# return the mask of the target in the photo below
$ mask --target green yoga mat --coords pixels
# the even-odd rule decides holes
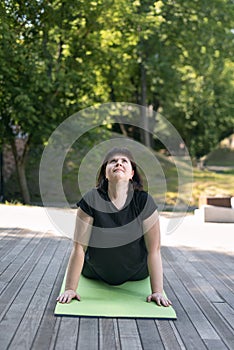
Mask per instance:
[[[167,307],[159,306],[154,302],[146,303],[146,298],[150,293],[150,283],[149,278],[139,281],[132,281],[116,286],[111,286],[100,281],[88,279],[82,276],[81,276],[78,289],[78,292],[81,296],[81,301],[73,300],[68,304],[57,303],[54,314],[58,316],[79,316],[106,317],[144,318],[176,319],[176,313],[172,306]],[[60,293],[64,292],[65,282],[65,277],[63,283]]]

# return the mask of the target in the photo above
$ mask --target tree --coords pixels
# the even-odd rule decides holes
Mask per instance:
[[[13,4],[7,2],[1,4],[1,46],[1,52],[0,56],[1,64],[1,91],[0,106],[2,143],[6,142],[11,145],[13,154],[15,159],[19,182],[25,203],[30,203],[30,198],[27,186],[25,171],[25,163],[28,150],[28,146],[30,142],[30,127],[33,128],[36,116],[36,89],[30,88],[35,85],[35,76],[34,74],[36,69],[35,58],[32,51],[27,50],[33,43],[30,34],[26,34],[26,30],[30,33],[30,23],[26,26],[27,20],[22,16],[17,3]],[[25,141],[25,147],[22,154],[18,154],[15,142],[15,137],[22,137]],[[10,12],[14,8],[15,13],[14,17],[10,16]],[[30,124],[28,128],[24,128],[26,123]],[[27,40],[27,45],[22,44]]]
[[[180,1],[158,1],[151,6],[151,14],[155,16],[155,31],[152,31],[147,40],[147,46],[151,48],[145,63],[147,73],[148,99],[152,101],[156,99],[156,103],[160,110],[174,125],[182,135],[193,156],[200,156],[210,151],[217,143],[224,132],[224,129],[233,130],[233,109],[230,97],[233,92],[233,66],[231,62],[233,55],[233,14],[234,8],[232,3],[226,0],[218,0],[210,2],[202,1],[186,2]]]
[[[24,201],[29,202],[25,169],[28,150],[35,145],[43,145],[52,131],[67,117],[80,110],[96,103],[124,101],[153,106],[155,111],[159,111],[173,123],[184,139],[192,155],[196,157],[208,152],[220,138],[233,130],[233,107],[232,103],[233,89],[233,3],[228,0],[215,0],[211,2],[200,0],[192,2],[165,0],[160,1],[140,0],[129,2],[122,0],[99,0],[92,2],[81,0],[77,3],[71,0],[34,0],[25,2],[9,0],[1,1],[0,16],[0,128],[1,143],[11,144],[15,158]],[[121,124],[112,127],[145,143],[138,129]],[[17,137],[25,139],[25,152],[18,154],[14,144]]]
[[[2,143],[5,142],[11,145],[15,160],[22,196],[25,203],[30,203],[30,198],[25,171],[28,150],[33,145],[43,144],[56,126],[65,118],[82,106],[82,101],[90,88],[89,83],[94,86],[94,81],[89,81],[88,77],[84,75],[81,67],[77,70],[79,52],[75,55],[70,54],[69,47],[69,39],[71,32],[77,28],[82,32],[82,14],[85,8],[79,7],[74,10],[72,1],[65,2],[61,1],[55,2],[34,1],[23,3],[14,1],[6,1],[1,3],[1,13],[0,22],[2,34],[0,40],[1,49],[0,58],[1,65],[0,72],[1,80],[0,107]],[[20,154],[15,145],[16,138],[24,138],[24,151]],[[80,42],[79,50],[87,54],[87,46]],[[85,28],[83,35],[85,40],[86,33],[91,28]],[[85,103],[94,100],[90,98]]]

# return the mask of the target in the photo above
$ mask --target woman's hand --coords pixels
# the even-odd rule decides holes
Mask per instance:
[[[162,306],[160,305],[167,307],[173,304],[171,302],[169,299],[165,298],[163,294],[158,292],[157,293],[153,293],[147,297],[147,302],[155,301],[158,304],[156,305]]]
[[[73,290],[67,290],[59,296],[56,300],[61,303],[70,303],[72,299],[78,299],[76,300],[80,301],[80,295]]]

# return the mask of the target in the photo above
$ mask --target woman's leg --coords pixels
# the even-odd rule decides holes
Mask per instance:
[[[84,262],[84,265],[82,271],[82,275],[85,277],[92,279],[100,280],[100,278],[96,272],[94,270],[89,264],[86,263],[88,262]]]
[[[143,265],[137,273],[132,276],[127,280],[131,281],[135,281],[144,279],[149,276],[149,274],[147,264],[143,264]]]

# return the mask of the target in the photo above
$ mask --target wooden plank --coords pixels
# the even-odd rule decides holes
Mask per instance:
[[[175,321],[140,319],[110,319],[59,317],[53,317],[55,301],[60,289],[70,251],[71,242],[61,242],[62,238],[48,237],[39,243],[35,237],[35,250],[32,243],[26,245],[24,250],[20,250],[13,263],[9,265],[8,272],[12,275],[6,288],[6,282],[2,282],[3,298],[7,304],[5,309],[1,299],[0,306],[5,314],[0,325],[2,329],[0,337],[1,350],[36,349],[44,350],[61,349],[118,349],[173,349],[205,349],[218,350],[234,348],[233,339],[233,305],[226,303],[220,303],[223,299],[216,284],[212,283],[216,277],[225,289],[231,291],[224,281],[227,268],[216,267],[221,274],[216,276],[212,265],[218,262],[218,256],[211,260],[208,268],[203,259],[209,257],[204,250],[200,258],[193,249],[190,251],[179,248],[164,249],[164,271],[165,279],[164,286],[168,296],[171,300],[179,318]],[[17,269],[17,262],[22,265],[13,276],[13,266]],[[6,333],[12,333],[7,342],[4,338]],[[31,283],[34,289],[31,293],[27,292]],[[212,338],[212,329],[218,338]],[[51,294],[44,294],[44,290],[50,290]],[[209,291],[213,295],[209,298]],[[10,286],[14,287],[12,293]],[[228,330],[224,331],[224,325]],[[202,334],[201,328],[205,329]],[[208,324],[208,332],[206,328]]]
[[[232,350],[232,349],[227,347],[222,341],[212,340],[208,339],[210,340],[204,340],[205,343],[208,350],[228,350],[228,349]]]
[[[78,337],[79,323],[80,319],[75,317],[61,317],[61,321],[60,324],[55,343],[54,349],[59,350],[69,349],[70,350],[76,350],[77,348],[77,341]]]
[[[229,260],[229,256],[230,255],[225,252],[195,251],[194,254],[198,257],[199,261],[205,265],[207,269],[209,269],[216,277],[217,278],[232,291],[234,290],[234,257],[232,257],[232,264],[228,263],[228,264],[225,263]]]
[[[120,348],[119,340],[116,336],[116,331],[114,322],[113,318],[100,318],[99,321],[99,349],[103,350],[108,349],[114,349],[119,350]]]
[[[38,349],[43,350],[41,349],[50,350],[54,350],[56,349],[55,345],[57,340],[59,330],[61,321],[62,321],[62,317],[53,317],[54,322],[53,326],[49,331],[49,332],[45,330],[45,335],[47,340],[48,338],[48,333],[50,333],[50,338],[51,340],[48,347],[46,349],[45,344],[45,343],[41,337],[39,342],[34,342],[33,347],[33,349]],[[37,346],[39,347],[36,347]]]
[[[204,339],[207,347],[210,346],[212,347],[214,343],[218,344],[217,347],[224,348],[233,347],[233,332],[227,324],[220,315],[221,314],[217,313],[207,299],[207,295],[204,296],[204,291],[202,288],[198,288],[199,282],[191,276],[190,271],[186,269],[186,264],[181,265],[181,261],[178,257],[178,266],[174,268],[180,276],[188,290],[192,291],[194,297],[198,302],[198,303],[207,317],[216,329],[217,332],[220,336],[221,340]],[[187,251],[187,258],[192,255],[195,257],[193,262],[196,267],[197,262],[196,256],[190,248],[190,252]],[[222,303],[216,303],[212,304],[221,307]],[[207,259],[207,257],[203,251],[203,259]],[[233,319],[229,319],[229,324],[233,324]],[[202,269],[198,270],[201,274],[203,273]],[[218,286],[214,283],[215,288]],[[199,253],[200,258],[198,260],[202,259]],[[184,254],[186,250],[183,249]],[[215,292],[218,293],[219,289]],[[210,281],[210,285],[213,281]],[[183,269],[180,267],[183,266]],[[230,312],[229,315],[230,318]]]
[[[223,302],[223,300],[222,298],[213,286],[207,281],[203,278],[198,278],[195,280],[196,285],[206,297],[210,302],[219,302],[217,303]],[[187,270],[186,268],[186,272],[188,272]]]
[[[121,348],[120,336],[119,332],[118,321],[115,317],[115,319],[113,319],[114,331],[115,337],[115,341],[117,349],[118,350],[122,349]]]
[[[4,271],[1,276],[1,280],[7,283],[9,283],[14,277],[33,252],[36,248],[41,240],[43,236],[38,237],[40,238],[33,238],[35,239],[29,241],[27,245],[15,256],[15,259],[10,260],[6,262],[7,267]],[[11,259],[11,255],[7,258]]]
[[[216,291],[224,301],[225,301],[231,305],[233,305],[234,303],[234,295],[230,289],[216,277],[215,273],[208,269],[206,267],[205,263],[198,262],[194,262],[194,265],[207,280],[211,285],[213,285]]]
[[[7,287],[8,283],[6,282],[0,281],[0,294],[1,294],[3,290]]]
[[[155,320],[155,321],[164,346],[166,350],[172,350],[170,349],[176,350],[180,350],[181,348],[179,342],[178,342],[176,337],[171,326],[170,322],[166,320]]]
[[[146,350],[153,350],[151,349],[163,350],[164,348],[161,338],[155,323],[153,319],[137,319],[137,325],[143,349]]]
[[[17,235],[17,233],[22,229],[18,228],[0,228],[0,244],[2,243],[1,240],[7,237],[10,239],[13,236]]]
[[[213,339],[210,334],[202,339],[210,339],[223,341],[226,345],[234,348],[234,335],[233,331],[229,326],[227,322],[218,314],[213,306],[204,296],[201,291],[196,285],[187,273],[181,267],[177,266],[176,268],[176,272],[180,277],[183,281],[183,283],[196,301],[201,310],[212,325],[212,326],[216,331],[216,333],[213,332]]]
[[[51,239],[46,247],[45,251],[43,251],[43,262],[40,261],[40,264],[34,264],[30,274],[22,287],[22,288],[16,290],[16,295],[12,304],[9,303],[7,306],[7,311],[4,312],[4,317],[1,322],[0,325],[2,329],[1,336],[1,343],[2,349],[8,348],[20,323],[23,318],[26,311],[41,279],[55,251],[59,241],[51,241]]]
[[[11,250],[12,249],[20,242],[21,238],[16,235],[22,230],[17,230],[13,235],[9,232],[4,232],[4,237],[1,237],[0,244],[0,261],[2,261],[2,260]]]
[[[20,239],[21,238],[10,238],[8,237],[3,240],[2,241],[0,253],[0,262],[8,255],[15,246],[19,243]],[[1,265],[1,271],[4,271],[4,269]]]
[[[230,307],[227,303],[215,303],[213,304],[220,314],[222,315],[232,328],[233,330],[234,328],[234,307]]]
[[[194,266],[194,261],[197,261],[197,258],[195,257],[184,248],[174,248],[170,247],[170,248],[166,247],[168,248],[165,248],[163,254],[167,256],[167,255],[169,251],[170,256],[173,255],[177,256],[176,260],[178,265],[183,266],[184,271],[187,271],[190,276],[195,282],[197,286],[198,286],[211,302],[223,302],[223,300],[212,285],[208,282]]]
[[[120,337],[121,349],[124,350],[134,349],[135,350],[139,350],[143,349],[138,331],[136,321],[133,319],[118,319],[118,324]]]
[[[5,245],[11,240],[12,241],[15,239],[13,238],[12,237],[12,231],[14,234],[14,231],[10,229],[0,229],[0,250],[1,256]]]
[[[173,284],[172,280],[168,282],[168,277],[165,271],[164,287],[169,298],[173,303],[173,306],[177,313],[177,320],[172,322],[177,330],[186,349],[191,350],[205,350],[206,348],[197,331],[192,321],[188,316],[186,310],[186,306],[185,309],[180,295],[176,296],[174,292]],[[172,283],[172,288],[171,286]]]
[[[56,299],[59,294],[61,286],[63,280],[71,250],[72,242],[68,240],[68,249],[66,253],[63,258],[61,256],[61,265],[58,273],[52,286],[51,294],[48,303],[46,307],[39,327],[32,346],[33,349],[37,349],[44,350],[53,349],[56,347],[56,343],[58,335],[60,324],[62,317],[55,317],[54,312],[56,301]]]
[[[234,272],[234,258],[233,253],[231,253],[227,251],[216,251],[200,250],[197,248],[193,248],[189,247],[185,249],[183,249],[183,252],[188,252],[190,256],[191,257],[192,257],[198,261],[206,261],[206,263],[211,263],[212,266],[217,267],[222,271],[228,275]]]
[[[225,265],[223,266],[233,270],[234,269],[233,262],[234,256],[233,258],[234,250],[233,252],[233,247],[230,246],[230,251],[213,251],[209,253],[213,256],[211,257],[214,258],[214,257],[219,261],[218,265],[223,264]]]
[[[185,347],[182,339],[174,324],[175,322],[176,321],[171,321],[173,320],[169,321],[170,324],[173,330],[173,334],[174,333],[177,340],[179,344],[181,350],[186,350],[186,347]]]
[[[184,285],[183,277],[182,279],[181,276],[178,276],[178,272],[179,264],[175,264],[175,261],[171,266],[164,260],[164,270],[167,276],[169,282],[172,288],[179,299],[183,304],[184,309],[185,309],[188,316],[190,318],[202,339],[220,339],[218,335],[199,307],[196,300],[194,300],[192,296]]]
[[[217,266],[222,270],[226,272],[224,273],[229,273],[231,269],[232,273],[234,270],[234,264],[233,266],[234,258],[234,252],[222,251],[208,251],[207,253],[209,257],[209,261],[211,261],[213,265]]]
[[[21,321],[17,330],[11,342],[11,348],[20,350],[32,348],[32,344],[41,320],[49,298],[51,289],[61,264],[62,257],[63,257],[67,250],[67,245],[65,241],[60,240],[59,244],[53,254],[51,254],[50,260],[46,260],[44,263],[44,255],[41,259],[40,264],[45,266],[46,270],[42,272],[43,274],[38,286],[34,293],[22,320]],[[37,283],[37,280],[32,273],[27,282],[33,285]],[[22,289],[22,293],[24,296],[27,292],[27,288],[26,291]]]
[[[13,237],[8,237],[7,236],[6,241],[8,240],[10,247],[9,251],[4,251],[1,255],[1,263],[7,260],[11,262],[15,261],[16,256],[17,258],[29,243],[30,244],[36,235],[36,232],[33,233],[33,237],[32,238],[32,233],[28,233],[30,232],[23,230],[18,230],[17,234]]]
[[[79,329],[78,337],[77,350],[95,350],[99,348],[98,323],[98,319],[96,318],[80,318]]]
[[[185,255],[185,259],[187,259],[187,263],[178,257],[178,262],[183,263],[183,267],[194,280],[199,287],[204,293],[211,302],[225,302],[224,294],[230,303],[234,302],[234,295],[232,292],[234,288],[234,285],[230,278],[223,274],[221,279],[215,262],[213,266],[210,262],[209,264],[210,255],[203,252],[200,255],[200,251],[195,250],[194,252],[191,248],[189,250],[180,248],[179,250]],[[197,278],[193,273],[195,267],[199,272],[202,277],[202,279]],[[193,268],[188,261],[188,259],[192,262]],[[217,289],[217,282],[219,287]],[[197,267],[200,266],[200,269]]]
[[[3,292],[0,299],[0,321],[1,321],[5,314],[9,306],[14,300],[20,289],[23,285],[25,281],[28,277],[33,269],[35,265],[39,260],[42,254],[43,254],[43,250],[46,249],[47,245],[49,244],[49,240],[45,240],[40,242],[29,258],[21,268],[16,275],[11,283],[8,283],[7,286]]]
[[[233,259],[232,266],[229,266],[225,267],[226,254],[225,253],[219,254],[223,256],[222,261],[220,264],[219,260],[214,257],[213,254],[209,253],[208,254],[206,261],[206,267],[212,271],[216,276],[219,280],[232,290],[234,290],[234,257]],[[205,258],[204,252],[203,254],[199,254],[200,256]]]

